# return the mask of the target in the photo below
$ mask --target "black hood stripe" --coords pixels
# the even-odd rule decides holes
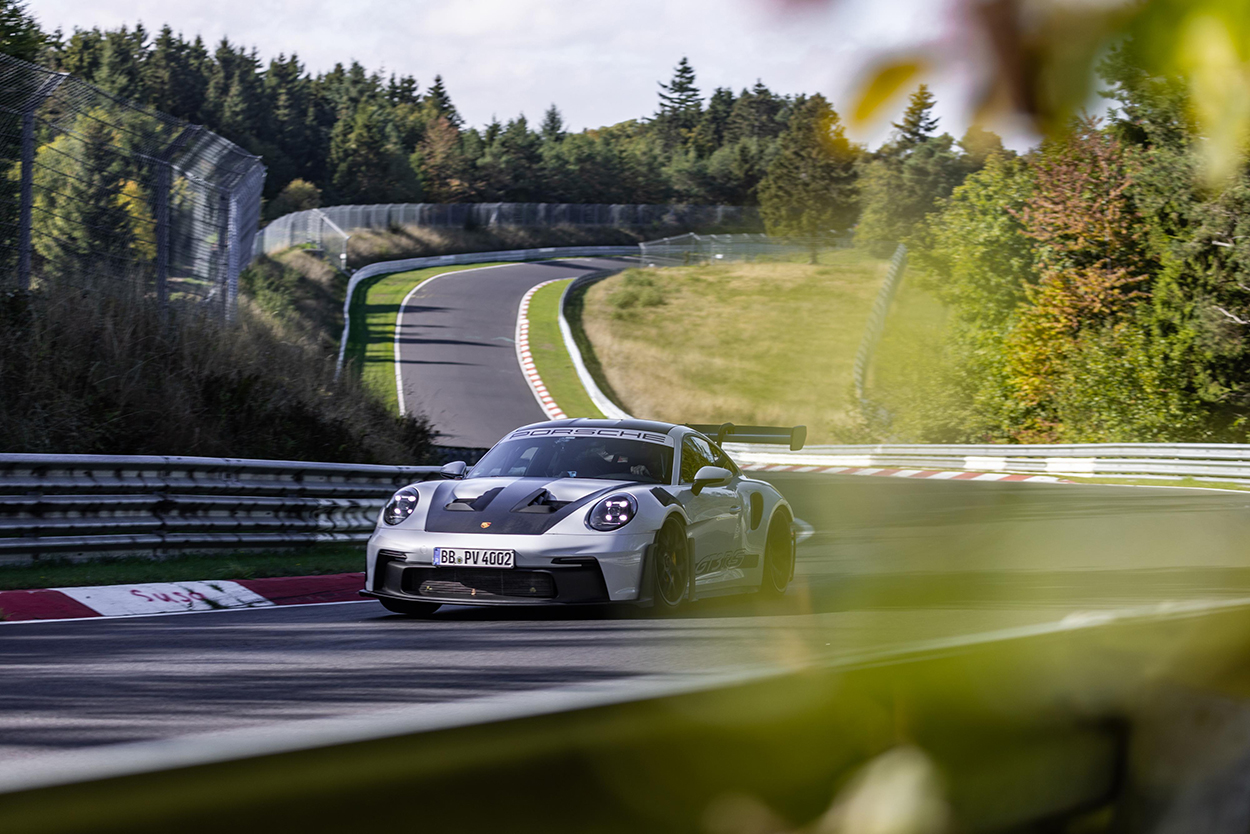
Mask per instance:
[[[607,494],[636,484],[632,482],[622,482],[591,493],[552,512],[525,512],[521,510],[559,479],[519,478],[508,485],[490,490],[473,502],[456,501],[454,511],[447,507],[452,504],[457,487],[463,485],[464,481],[446,481],[436,486],[425,524],[426,532],[469,533],[482,533],[512,535],[538,535],[544,533],[560,521]]]

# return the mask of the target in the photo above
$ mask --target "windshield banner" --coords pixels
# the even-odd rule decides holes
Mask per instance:
[[[519,429],[508,435],[507,440],[543,437],[606,437],[637,440],[672,447],[676,444],[669,435],[632,429],[599,427],[536,427]]]

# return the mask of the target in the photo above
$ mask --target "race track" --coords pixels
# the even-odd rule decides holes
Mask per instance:
[[[797,580],[785,600],[766,608],[750,598],[700,601],[685,616],[661,620],[631,609],[444,609],[427,622],[391,616],[373,602],[129,619],[15,623],[0,627],[0,668],[4,669],[4,698],[0,698],[0,773],[38,757],[99,745],[325,716],[353,714],[417,703],[448,703],[478,696],[659,673],[695,675],[746,665],[788,666],[880,648],[1062,619],[1077,614],[1169,601],[1250,596],[1250,498],[1245,493],[770,474],[815,532],[801,547]]]
[[[518,309],[522,298],[532,286],[555,279],[574,278],[591,272],[629,267],[633,262],[625,259],[582,259],[513,264],[450,273],[423,284],[405,299],[398,316],[397,335],[399,368],[404,392],[403,405],[409,413],[426,415],[440,434],[440,446],[486,448],[516,427],[546,419],[519,368],[514,341]]]

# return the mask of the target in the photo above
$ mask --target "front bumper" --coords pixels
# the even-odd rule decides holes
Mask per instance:
[[[650,534],[610,535],[592,533],[585,535],[551,534],[530,536],[428,533],[397,528],[377,530],[368,543],[367,595],[455,604],[492,605],[641,601],[644,555],[654,538]],[[434,546],[491,549],[510,549],[516,552],[514,569],[436,567],[431,563]]]
[[[410,564],[400,554],[383,551],[376,566],[373,585],[362,593],[367,596],[455,604],[490,605],[526,605],[559,603],[580,604],[607,603],[610,599],[601,569],[595,559],[589,558],[548,570],[439,567]]]

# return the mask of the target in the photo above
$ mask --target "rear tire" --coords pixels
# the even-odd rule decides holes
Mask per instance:
[[[689,550],[684,528],[677,520],[670,519],[658,531],[651,552],[652,595],[654,608],[660,613],[673,613],[682,608],[687,598],[692,567],[689,556]]]
[[[770,522],[766,540],[763,576],[761,586],[761,594],[769,598],[778,598],[784,595],[793,573],[793,565],[794,553],[792,539],[790,517],[784,512],[779,512]]]
[[[390,612],[413,618],[423,618],[433,614],[441,605],[437,603],[433,603],[399,600],[388,598],[379,598],[379,602]]]

